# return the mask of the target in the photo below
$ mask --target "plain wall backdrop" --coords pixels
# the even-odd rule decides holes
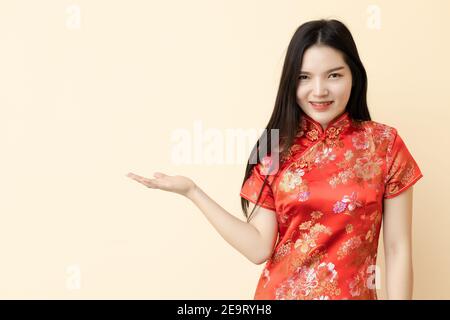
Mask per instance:
[[[349,26],[368,74],[368,102],[373,120],[396,127],[425,176],[415,185],[413,225],[414,299],[450,299],[450,221],[449,198],[450,145],[449,60],[450,2],[445,0],[372,1],[200,0],[183,1],[1,0],[0,5],[0,178],[0,298],[79,299],[101,298],[176,299],[252,299],[263,265],[254,265],[222,239],[194,204],[178,195],[148,188],[124,176],[130,171],[150,178],[155,171],[188,176],[229,212],[244,220],[239,195],[246,163],[218,164],[175,164],[171,156],[174,144],[170,137],[177,130],[184,129],[194,133],[195,122],[223,133],[229,128],[264,128],[273,108],[283,61],[289,41],[297,27],[306,21],[323,18],[337,18]],[[379,241],[380,299],[385,298],[383,243]]]

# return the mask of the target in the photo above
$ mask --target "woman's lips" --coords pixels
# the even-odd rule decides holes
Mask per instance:
[[[320,111],[324,111],[328,109],[333,103],[335,101],[330,101],[326,103],[317,103],[317,104],[310,101],[310,104],[315,110]]]

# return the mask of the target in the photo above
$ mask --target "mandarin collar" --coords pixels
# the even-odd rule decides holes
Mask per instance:
[[[325,130],[323,129],[321,124],[306,114],[302,112],[302,119],[300,125],[300,133],[296,136],[300,137],[304,135],[307,139],[311,141],[315,141],[319,139],[324,136],[329,139],[336,139],[345,129],[349,127],[351,118],[348,113],[348,111],[344,111],[343,113],[337,116],[329,122]]]

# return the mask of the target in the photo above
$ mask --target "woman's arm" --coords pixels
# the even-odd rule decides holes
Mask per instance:
[[[171,176],[160,173],[155,173],[155,179],[148,179],[132,173],[126,175],[150,188],[155,188],[180,194],[188,198],[200,209],[207,219],[225,240],[252,262],[256,264],[260,264],[264,262],[269,258],[271,254],[278,235],[278,226],[275,211],[269,210],[258,206],[255,210],[249,223],[239,219],[225,210],[211,198],[189,178],[182,176]],[[253,205],[250,202],[250,213]]]
[[[386,267],[387,298],[391,300],[408,300],[412,299],[413,289],[412,243],[412,221],[413,187],[410,188],[392,199],[384,199],[384,214],[383,231]]]
[[[219,233],[227,242],[251,261],[256,264],[262,264],[270,257],[278,235],[278,228],[275,211],[258,206],[255,210],[249,223],[241,220],[228,212],[207,195],[204,191],[196,185],[187,196],[202,212],[208,220]],[[254,204],[250,202],[249,213],[250,213]]]

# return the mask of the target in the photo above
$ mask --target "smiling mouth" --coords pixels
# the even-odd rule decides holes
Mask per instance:
[[[334,102],[335,101],[319,102],[315,102],[309,101],[310,104],[315,110],[320,111],[324,111],[328,109]]]
[[[329,104],[333,102],[334,101],[310,101],[310,103],[319,105],[324,104]]]

